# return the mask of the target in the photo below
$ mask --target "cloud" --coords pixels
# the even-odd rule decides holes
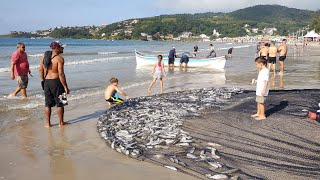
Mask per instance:
[[[169,10],[178,13],[187,13],[210,12],[228,12],[239,9],[260,4],[276,4],[291,7],[302,9],[306,9],[315,10],[319,9],[320,5],[320,0],[262,0],[258,1],[254,0],[201,0],[162,0],[161,1],[157,1],[154,5],[159,8]]]

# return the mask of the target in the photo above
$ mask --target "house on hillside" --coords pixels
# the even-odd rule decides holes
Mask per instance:
[[[183,38],[188,38],[192,36],[192,32],[185,32],[181,33],[182,34],[178,37]]]
[[[221,35],[215,28],[213,31],[213,34],[211,35],[218,37]]]

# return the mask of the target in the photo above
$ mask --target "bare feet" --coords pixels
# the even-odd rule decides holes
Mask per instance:
[[[59,127],[63,127],[67,125],[70,125],[70,123],[66,122],[62,122],[64,123],[59,123]]]
[[[151,92],[153,91],[150,89],[148,89],[149,94]]]
[[[263,117],[259,116],[260,117],[255,118],[255,120],[262,121],[260,120],[265,120],[266,118],[267,117]]]
[[[11,98],[15,97],[15,95],[11,93],[6,97]]]
[[[251,115],[252,118],[255,118],[260,116],[257,114]]]
[[[50,124],[47,124],[43,127],[48,128],[52,127],[51,126]]]

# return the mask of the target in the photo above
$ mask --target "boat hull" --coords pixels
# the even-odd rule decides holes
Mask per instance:
[[[204,59],[190,58],[189,60],[188,67],[199,67],[210,68],[214,69],[223,70],[225,67],[226,60],[225,56],[220,56],[222,57],[210,58]],[[141,53],[137,52],[136,53],[136,58],[137,66],[144,66],[153,65],[158,61],[156,56],[146,56]],[[177,58],[174,63],[175,66],[179,66],[180,62],[180,60],[181,59]],[[163,61],[166,67],[168,64],[168,58],[163,58]]]

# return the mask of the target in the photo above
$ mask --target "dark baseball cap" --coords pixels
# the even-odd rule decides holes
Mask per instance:
[[[50,45],[51,48],[54,49],[59,47],[63,47],[67,46],[58,41],[53,41]]]

